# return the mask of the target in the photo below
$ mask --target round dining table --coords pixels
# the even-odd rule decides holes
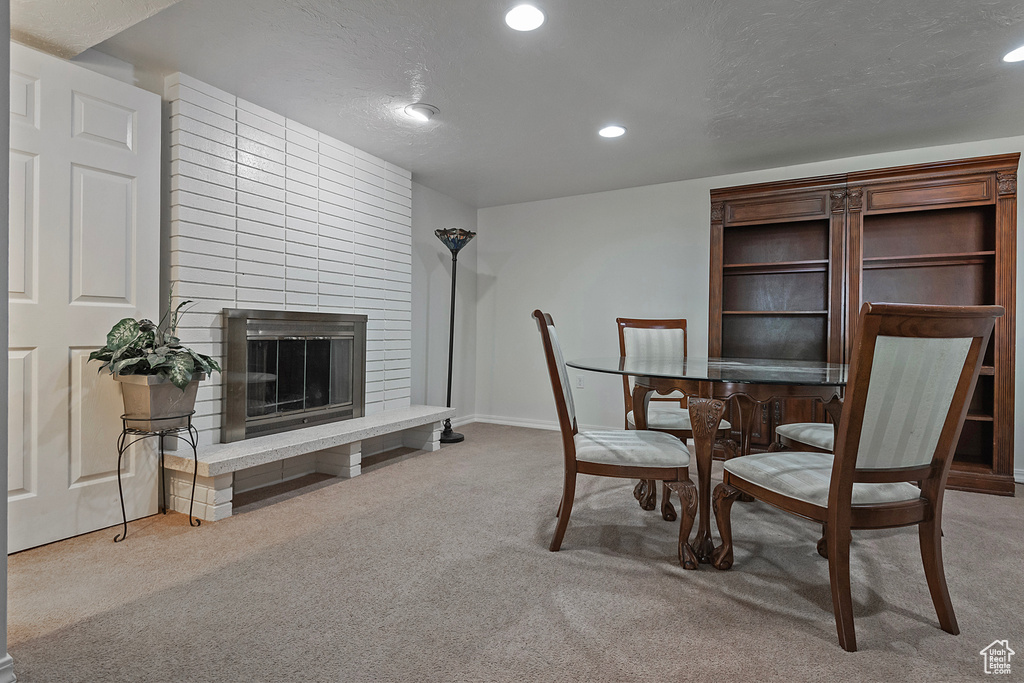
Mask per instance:
[[[630,376],[634,378],[633,401],[636,429],[645,429],[648,403],[654,394],[667,394],[677,389],[686,394],[691,423],[698,477],[698,528],[691,547],[700,562],[709,564],[714,547],[710,527],[711,465],[715,440],[727,400],[744,396],[753,405],[781,398],[803,398],[820,399],[833,422],[838,426],[841,412],[841,395],[847,381],[848,365],[828,362],[782,359],[696,357],[647,357],[634,355],[627,357],[614,356],[585,358],[566,362],[569,367],[581,370]],[[740,411],[741,440],[737,447],[729,449],[731,455],[744,456],[749,450],[750,418],[754,411]]]

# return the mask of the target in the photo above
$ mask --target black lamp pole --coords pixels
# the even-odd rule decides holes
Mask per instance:
[[[456,292],[457,254],[477,233],[459,228],[436,229],[435,234],[450,250],[452,255],[452,278],[450,312],[450,327],[448,365],[446,407],[451,408],[453,368]],[[451,427],[451,421],[449,417],[444,422],[444,428],[440,437],[440,443],[456,443],[464,440],[464,435],[453,431]]]

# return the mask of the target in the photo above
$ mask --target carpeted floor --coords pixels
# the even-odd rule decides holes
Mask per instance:
[[[247,505],[228,520],[190,528],[184,515],[157,516],[131,523],[126,543],[113,544],[113,528],[14,555],[9,558],[9,647],[20,682],[88,682],[437,681],[959,681],[984,679],[980,650],[998,638],[1022,653],[1009,680],[1024,679],[1024,499],[948,492],[945,515],[945,566],[961,632],[956,638],[939,630],[924,580],[915,529],[856,534],[852,561],[859,653],[846,653],[837,645],[825,561],[814,552],[820,528],[756,503],[734,506],[735,566],[731,571],[684,571],[674,561],[677,526],[639,509],[631,495],[632,482],[581,476],[576,504],[561,553],[548,552],[561,483],[560,436],[554,432],[478,424],[462,428],[468,440],[435,453],[408,455],[370,467],[354,480],[324,480]]]

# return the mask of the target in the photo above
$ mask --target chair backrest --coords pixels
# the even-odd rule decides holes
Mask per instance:
[[[652,319],[616,318],[620,356],[675,357],[686,357],[687,351],[686,319]],[[624,404],[627,413],[633,409],[632,402],[633,378],[623,374]],[[652,401],[671,399],[677,401],[686,397],[680,392],[673,392],[666,396],[652,397]]]
[[[536,320],[541,335],[548,369],[553,391],[561,429],[564,437],[568,434],[570,439],[577,430],[575,409],[566,367],[553,321],[550,315],[535,309],[532,315]]]
[[[927,497],[941,494],[996,319],[1004,313],[1001,306],[943,306],[865,303],[861,309],[840,425],[836,438],[835,459],[830,497],[841,494],[848,501],[854,481],[873,482],[920,481]]]

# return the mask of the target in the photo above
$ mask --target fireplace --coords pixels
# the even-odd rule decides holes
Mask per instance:
[[[230,442],[340,420],[363,416],[364,411],[366,339],[366,316],[359,315],[229,309],[224,309],[224,329],[226,345],[221,442]]]

